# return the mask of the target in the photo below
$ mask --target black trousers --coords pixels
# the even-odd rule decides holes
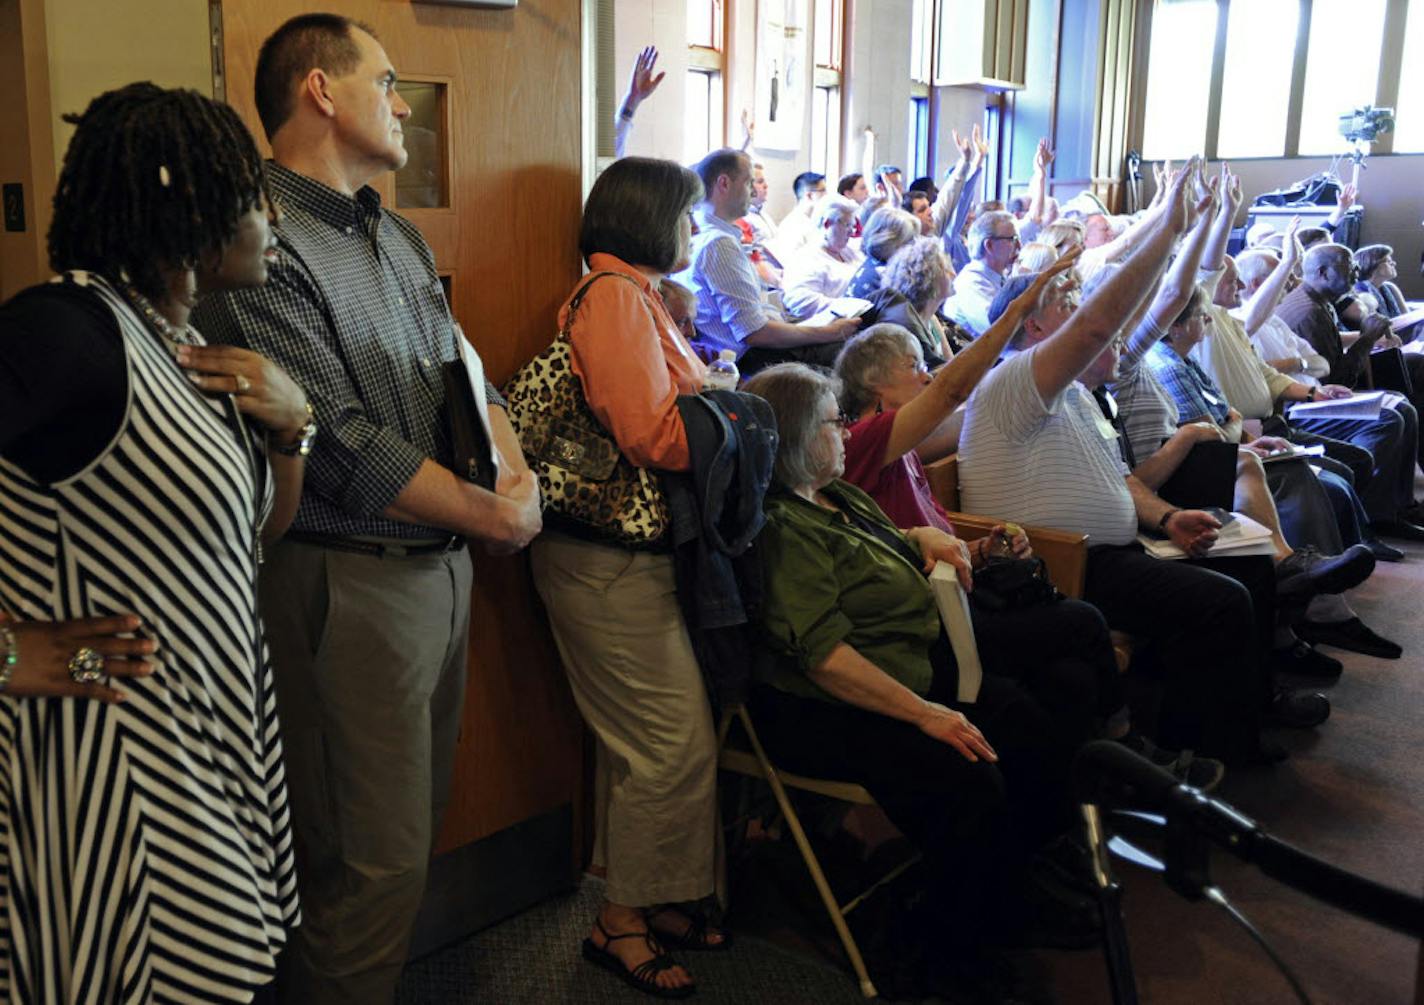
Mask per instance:
[[[1089,547],[1083,598],[1100,610],[1110,626],[1147,642],[1152,660],[1164,676],[1164,693],[1158,728],[1159,743],[1171,748],[1187,748],[1236,763],[1249,758],[1256,751],[1260,716],[1272,693],[1269,658],[1275,622],[1275,576],[1272,561],[1264,556],[1211,558],[1197,561],[1165,561],[1151,557],[1137,545]]]
[[[1357,475],[1356,488],[1371,520],[1391,520],[1413,500],[1415,463],[1419,444],[1417,412],[1412,405],[1404,402],[1396,409],[1383,409],[1378,419],[1339,419],[1290,417],[1291,440],[1301,443],[1320,442],[1309,434],[1322,438],[1328,455],[1355,466],[1359,458],[1340,452],[1332,443],[1343,441],[1368,452],[1372,466],[1369,477],[1362,481]]]
[[[1072,749],[1101,735],[1101,724],[1124,704],[1123,683],[1118,672],[1106,621],[1098,609],[1083,601],[1071,599],[1019,610],[995,611],[976,604],[971,591],[971,612],[981,663],[985,671],[1015,681],[1049,714],[1056,744]]]
[[[986,924],[1004,902],[1008,878],[1018,870],[1027,854],[1067,827],[1069,810],[1066,782],[1069,755],[1052,744],[1047,713],[1010,681],[986,674],[978,701],[972,706],[953,705],[979,727],[1001,758],[997,764],[968,761],[956,748],[924,734],[914,725],[843,703],[799,697],[764,685],[753,689],[749,703],[765,747],[774,762],[788,771],[858,783],[870,792],[897,828],[922,852],[926,878],[924,920],[932,944],[946,950],[982,943]],[[937,675],[930,697],[949,705],[956,676],[951,670]]]
[[[738,361],[738,369],[743,378],[775,364],[786,362],[798,362],[831,370],[845,342],[837,341],[780,348],[753,347],[747,350]]]

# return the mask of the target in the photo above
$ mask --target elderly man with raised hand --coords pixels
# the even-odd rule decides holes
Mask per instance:
[[[490,388],[489,424],[505,465],[497,492],[486,491],[457,476],[441,417],[447,408],[437,367],[456,357],[461,334],[450,313],[427,245],[412,224],[384,207],[370,182],[406,164],[401,125],[411,112],[395,86],[396,70],[369,28],[335,14],[307,14],[289,20],[264,42],[256,65],[256,104],[275,156],[267,172],[282,213],[279,248],[265,287],[212,296],[193,315],[211,339],[254,348],[278,360],[307,391],[323,433],[309,457],[299,510],[287,537],[269,551],[261,576],[262,610],[273,657],[289,784],[303,918],[287,962],[286,1001],[304,1003],[388,1003],[392,999],[425,889],[428,861],[446,799],[464,696],[473,569],[466,537],[506,554],[525,546],[541,529],[539,494],[498,397]]]
[[[1283,756],[1283,749],[1264,747],[1257,731],[1264,715],[1292,725],[1314,725],[1328,716],[1329,704],[1322,695],[1272,694],[1267,663],[1275,617],[1275,576],[1265,557],[1218,558],[1203,566],[1221,525],[1209,513],[1172,507],[1133,476],[1119,451],[1118,436],[1079,379],[1094,364],[1109,371],[1116,365],[1120,330],[1155,284],[1179,235],[1189,227],[1191,212],[1183,172],[1128,260],[1044,341],[1007,359],[985,379],[969,402],[959,453],[962,497],[966,509],[1022,523],[1066,528],[1090,535],[1084,598],[1101,609],[1110,625],[1151,640],[1165,672],[1167,693],[1159,736],[1164,745],[1208,753],[1238,763]],[[1139,529],[1166,535],[1190,556],[1186,561],[1162,561],[1149,556],[1135,541]]]
[[[949,315],[976,337],[989,328],[988,310],[1004,283],[1007,274],[1017,257],[1020,243],[1014,218],[1009,212],[988,212],[974,221],[969,233],[968,244],[972,260],[956,275],[952,296],[946,305]]]
[[[839,196],[830,196],[817,203],[815,218],[819,239],[803,246],[787,265],[783,280],[783,305],[789,316],[799,320],[808,318],[829,306],[832,300],[843,295],[862,257],[849,243],[856,216],[856,203]]]
[[[743,247],[736,221],[746,213],[752,196],[751,160],[741,151],[725,148],[709,153],[694,169],[704,182],[705,198],[692,212],[699,231],[692,239],[689,267],[672,278],[697,296],[696,330],[704,347],[715,352],[729,348],[738,354],[743,374],[780,361],[791,360],[832,366],[842,341],[860,327],[858,319],[838,319],[825,326],[799,326],[786,322],[777,308],[767,303],[760,280]]]

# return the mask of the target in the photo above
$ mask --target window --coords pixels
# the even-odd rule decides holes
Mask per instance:
[[[844,13],[844,0],[816,0],[814,9],[813,38],[815,77],[812,95],[812,124],[811,169],[833,180],[840,175],[841,133],[841,105],[842,21]]]
[[[1395,105],[1398,130],[1375,144],[1375,152],[1424,153],[1424,70],[1416,56],[1424,44],[1424,2],[1404,0],[1155,0],[1152,7],[1142,152],[1147,159],[1178,158],[1200,152],[1220,158],[1340,155],[1351,146],[1339,133],[1340,117],[1368,104]],[[1404,46],[1386,45],[1386,30],[1392,43],[1404,34]],[[1217,122],[1215,135],[1206,135],[1211,121]]]
[[[1252,0],[1230,6],[1217,153],[1223,158],[1280,156],[1284,149],[1290,101],[1290,93],[1300,6],[1299,0]]]
[[[725,53],[723,49],[723,32],[724,16],[722,0],[686,0],[688,56],[688,70],[686,75],[683,160],[690,163],[699,160],[710,151],[725,145],[724,114],[724,89]]]
[[[1339,116],[1376,101],[1386,0],[1313,0],[1304,97],[1301,116],[1299,154],[1304,155],[1325,155],[1341,152],[1350,145],[1338,132]],[[1408,100],[1409,94],[1401,89],[1401,99]]]
[[[1202,151],[1205,140],[1218,9],[1217,0],[1158,0],[1152,20],[1143,150],[1145,159],[1183,158]]]
[[[929,96],[918,96],[910,98],[909,111],[909,145],[904,177],[906,181],[930,174],[929,157]]]
[[[1424,153],[1424,62],[1417,57],[1424,49],[1424,3],[1413,3],[1409,8],[1403,51],[1406,55],[1401,72],[1394,147],[1395,152]]]
[[[923,84],[927,84],[931,81],[932,59],[934,39],[933,0],[913,0],[911,19],[911,80]]]

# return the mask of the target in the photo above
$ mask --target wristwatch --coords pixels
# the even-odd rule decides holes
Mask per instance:
[[[1182,511],[1180,508],[1172,508],[1162,515],[1157,526],[1160,532],[1166,533],[1168,523],[1171,517]]]
[[[1317,391],[1316,387],[1312,385],[1309,388],[1306,400],[1310,402],[1316,401],[1316,397]]]
[[[317,434],[317,426],[314,416],[314,410],[309,400],[305,405],[307,416],[307,421],[300,429],[297,439],[293,443],[285,445],[277,445],[272,448],[276,453],[290,457],[298,456],[305,457],[309,454]]]

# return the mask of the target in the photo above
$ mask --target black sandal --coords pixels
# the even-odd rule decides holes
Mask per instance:
[[[695,993],[695,985],[676,987],[664,987],[655,981],[659,974],[678,965],[677,961],[660,946],[651,930],[610,935],[598,917],[594,922],[606,941],[603,947],[597,946],[590,937],[582,942],[582,953],[586,960],[614,974],[634,988],[652,996],[667,999],[684,999]],[[621,958],[606,948],[614,940],[642,937],[655,956],[630,970]]]
[[[725,929],[719,929],[720,941],[709,940],[709,921],[706,911],[673,904],[666,904],[659,907],[646,909],[643,914],[650,928],[661,941],[672,947],[692,951],[723,951],[730,948],[732,940],[731,932]],[[671,932],[653,928],[652,919],[659,915],[673,911],[687,919],[687,927],[680,932]]]

